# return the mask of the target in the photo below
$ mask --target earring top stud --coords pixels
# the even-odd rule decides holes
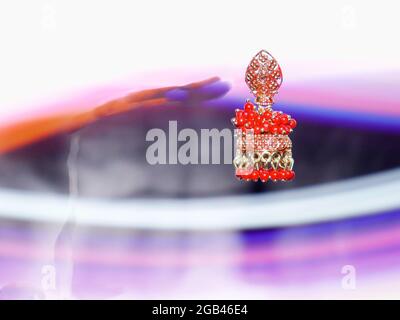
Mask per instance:
[[[275,58],[265,50],[260,50],[253,58],[247,68],[245,78],[246,83],[250,90],[256,98],[256,103],[261,106],[265,106],[270,107],[273,103],[273,97],[277,92],[281,85],[283,80],[281,68]]]

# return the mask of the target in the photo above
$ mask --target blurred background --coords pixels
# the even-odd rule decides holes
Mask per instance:
[[[0,36],[2,43],[0,59],[0,299],[192,299],[319,299],[400,298],[400,60],[400,47],[395,37],[400,25],[397,15],[399,4],[395,1],[337,1],[329,3],[314,1],[217,1],[52,1],[5,1],[0,4]],[[179,129],[232,129],[230,119],[247,98],[252,98],[244,82],[244,73],[252,57],[261,49],[267,49],[278,61],[285,77],[274,107],[297,118],[298,126],[292,135],[296,180],[286,183],[247,183],[236,180],[232,164],[188,165],[151,165],[146,162],[147,132],[154,128],[168,129],[168,121],[177,121]]]

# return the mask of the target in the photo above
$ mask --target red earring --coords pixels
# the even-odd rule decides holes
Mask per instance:
[[[236,109],[236,116],[232,120],[236,128],[235,156],[233,163],[236,169],[236,175],[240,180],[266,181],[270,179],[274,181],[281,180],[285,181],[294,179],[292,151],[292,143],[288,135],[293,131],[297,123],[291,116],[278,111],[272,110],[273,98],[282,83],[282,71],[276,60],[266,51],[262,49],[252,60],[247,68],[245,80],[251,91],[256,97],[255,104],[247,100],[244,106],[244,110]]]

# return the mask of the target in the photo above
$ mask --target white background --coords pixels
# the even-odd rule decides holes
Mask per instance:
[[[398,36],[400,25],[398,1],[388,2],[358,1],[205,1],[69,1],[21,1],[1,1],[0,6],[0,115],[25,110],[44,97],[55,96],[69,91],[113,82],[126,76],[170,70],[172,83],[174,73],[195,69],[210,70],[210,75],[214,75],[213,68],[243,71],[249,60],[259,49],[264,48],[271,52],[284,67],[285,78],[295,82],[305,78],[328,77],[333,75],[370,73],[377,71],[396,71],[400,66]]]

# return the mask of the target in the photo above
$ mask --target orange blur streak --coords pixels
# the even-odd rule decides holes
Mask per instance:
[[[217,76],[208,79],[192,83],[182,86],[172,86],[160,88],[150,89],[132,93],[99,106],[95,106],[92,110],[75,113],[56,115],[29,120],[1,128],[0,129],[0,155],[14,150],[44,138],[60,132],[66,132],[78,129],[93,122],[99,118],[128,111],[138,107],[149,107],[163,105],[168,105],[168,103],[178,103],[164,98],[164,94],[171,90],[179,88],[187,90],[195,89],[220,80]]]
[[[78,129],[93,122],[97,119],[104,116],[120,113],[141,106],[149,107],[158,105],[168,102],[164,97],[157,99],[153,99],[141,102],[133,103],[129,100],[116,100],[97,107],[92,110],[79,113],[59,115],[40,118],[30,120],[11,125],[0,129],[0,155],[11,151],[60,132],[66,132]]]

